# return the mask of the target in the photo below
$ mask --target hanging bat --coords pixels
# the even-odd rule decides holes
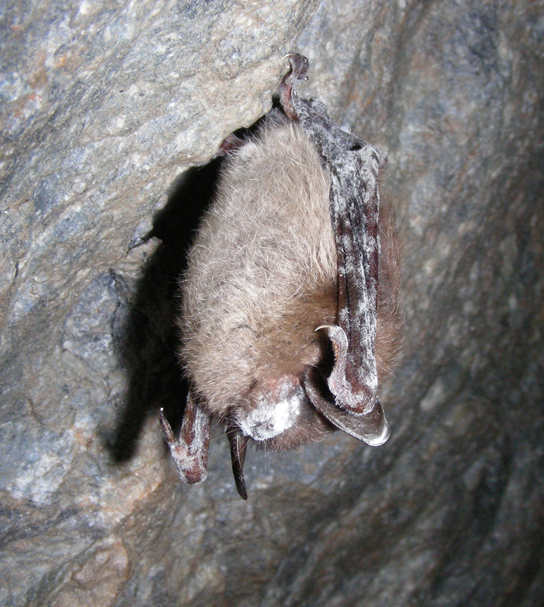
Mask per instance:
[[[398,247],[390,213],[379,213],[378,171],[387,162],[384,153],[334,124],[319,100],[305,100],[292,91],[294,82],[305,77],[309,61],[298,54],[289,55],[291,69],[279,86],[282,109],[270,112],[256,137],[244,142],[230,135],[221,147],[227,156],[214,204],[203,222],[189,257],[189,268],[182,282],[181,357],[190,387],[179,438],[175,437],[161,410],[159,421],[182,480],[192,484],[206,479],[211,420],[222,422],[230,443],[233,472],[239,495],[247,500],[243,466],[248,442],[273,450],[289,450],[339,429],[372,446],[382,445],[391,433],[378,397],[378,378],[387,373],[398,348],[400,325],[398,309],[399,271]]]

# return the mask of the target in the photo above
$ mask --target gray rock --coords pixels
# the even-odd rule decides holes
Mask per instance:
[[[233,2],[46,3],[10,2],[1,9],[0,290],[1,330],[0,484],[1,500],[0,605],[57,606],[99,605],[372,606],[541,606],[544,589],[543,379],[544,229],[544,27],[542,2],[358,2],[343,4],[328,0],[245,4]],[[231,476],[227,444],[219,429],[211,448],[209,479],[192,488],[179,482],[160,435],[155,411],[162,405],[178,422],[184,391],[175,356],[175,280],[183,268],[183,252],[213,186],[216,164],[183,172],[212,158],[222,138],[266,113],[285,67],[283,53],[295,49],[311,58],[310,82],[301,94],[321,97],[336,119],[389,154],[384,187],[397,208],[405,245],[403,308],[406,322],[404,351],[395,376],[384,387],[383,401],[394,433],[387,444],[375,450],[340,434],[291,454],[250,453],[247,461],[248,503],[239,500]]]

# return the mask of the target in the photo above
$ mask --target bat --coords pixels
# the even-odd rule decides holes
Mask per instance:
[[[398,239],[390,210],[380,213],[378,171],[386,164],[386,154],[333,123],[321,101],[301,99],[292,89],[297,80],[305,79],[309,60],[297,54],[289,54],[290,70],[280,83],[280,108],[270,111],[257,135],[244,142],[231,134],[220,147],[227,157],[214,202],[204,219],[189,255],[189,267],[181,282],[182,308],[179,322],[182,334],[181,359],[190,387],[180,433],[176,438],[161,409],[159,416],[164,435],[181,478],[189,484],[206,480],[211,421],[221,421],[229,440],[234,478],[239,496],[248,499],[243,469],[248,443],[272,450],[290,450],[339,429],[374,447],[386,442],[391,431],[378,396],[379,379],[389,372],[400,343],[399,289],[400,271]]]

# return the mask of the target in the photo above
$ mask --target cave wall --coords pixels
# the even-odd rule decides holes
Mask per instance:
[[[544,224],[544,3],[528,1],[355,1],[345,4],[313,0],[242,3],[230,0],[183,2],[94,3],[6,2],[1,10],[1,208],[0,309],[2,317],[0,379],[1,605],[348,606],[538,606],[544,591],[543,449],[542,430],[544,267],[542,240]],[[200,486],[182,486],[164,447],[155,413],[160,406],[178,417],[185,392],[175,360],[175,279],[183,269],[183,253],[213,188],[217,162],[208,163],[224,136],[250,124],[266,112],[285,68],[284,53],[295,49],[310,57],[310,80],[300,94],[319,96],[337,119],[388,153],[383,189],[396,207],[404,244],[403,312],[405,319],[404,348],[397,371],[382,392],[393,435],[386,445],[374,450],[340,434],[291,454],[249,453],[247,465],[248,503],[238,499],[231,476],[227,443],[218,428],[212,442],[208,480]]]

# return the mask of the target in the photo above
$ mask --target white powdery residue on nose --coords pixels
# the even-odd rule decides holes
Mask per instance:
[[[293,425],[300,413],[301,400],[304,394],[302,387],[298,385],[294,390],[291,385],[285,384],[281,389],[278,401],[274,402],[270,402],[263,397],[258,402],[256,408],[245,414],[237,418],[238,424],[245,435],[249,436],[255,440],[264,440],[272,438],[282,433]]]

